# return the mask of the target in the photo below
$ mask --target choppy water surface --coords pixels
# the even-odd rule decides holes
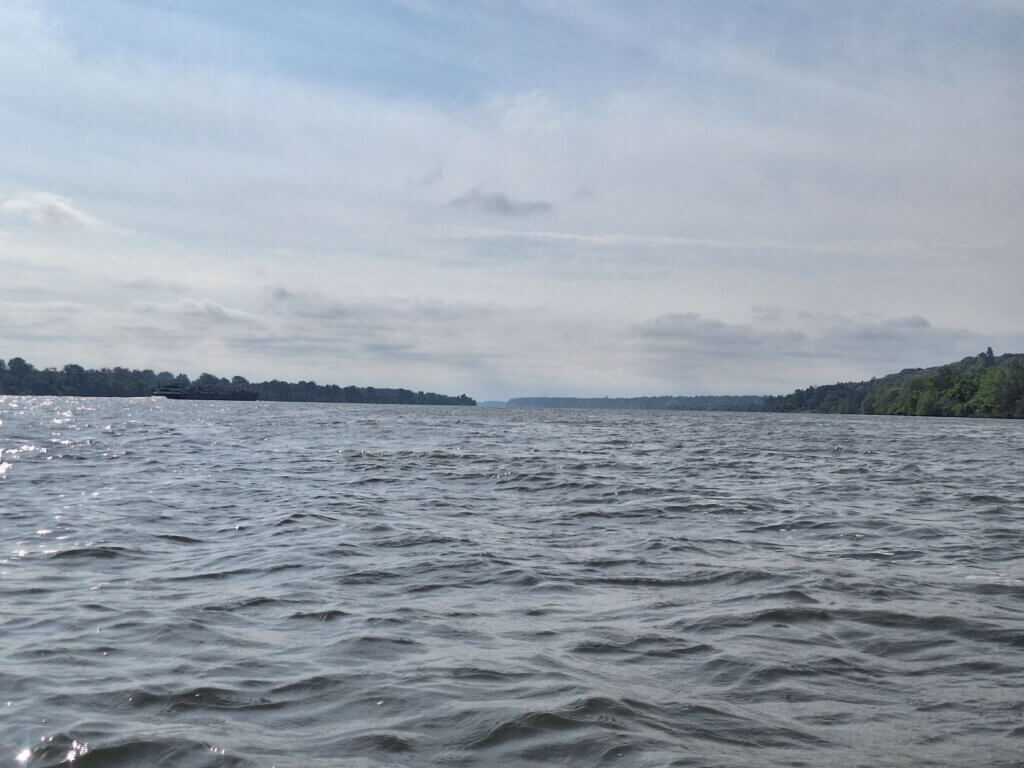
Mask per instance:
[[[583,765],[662,766],[1017,766],[1024,749],[1024,424],[1011,422],[757,414],[585,412],[7,397],[0,407],[0,765],[314,766]]]

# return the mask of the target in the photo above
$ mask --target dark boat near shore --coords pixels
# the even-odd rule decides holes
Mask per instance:
[[[227,389],[215,389],[203,387],[172,385],[159,388],[153,392],[153,396],[158,396],[170,399],[209,400],[254,401],[259,399],[258,393],[253,390],[239,388]]]

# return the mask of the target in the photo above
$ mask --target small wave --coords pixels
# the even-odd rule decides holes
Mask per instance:
[[[213,612],[230,612],[243,609],[292,603],[294,601],[265,596],[256,596],[249,598],[243,598],[230,602],[203,606],[202,610]]]
[[[977,504],[1009,504],[1010,500],[1000,496],[992,494],[973,494],[966,497],[966,501]]]
[[[132,694],[131,699],[133,706],[137,708],[152,708],[168,714],[207,709],[243,710],[277,709],[281,704],[270,699],[227,688],[206,686],[194,688],[178,692],[160,693],[148,691],[139,691]]]
[[[820,602],[801,590],[795,589],[789,589],[780,591],[758,592],[731,598],[727,602],[756,601],[760,602],[767,601],[793,601],[806,604],[817,604]]]
[[[674,636],[652,635],[643,635],[623,640],[589,640],[578,643],[571,649],[573,653],[601,655],[609,654],[616,655],[629,655],[638,654],[642,656],[672,658],[714,652],[714,647],[703,643],[687,643]]]
[[[285,516],[273,524],[277,527],[281,527],[301,524],[307,521],[318,522],[336,522],[331,516],[319,513],[305,512],[296,512]]]
[[[511,680],[527,678],[532,676],[528,673],[515,673],[474,666],[460,666],[444,670],[445,674],[454,679],[489,683],[506,682]]]
[[[126,547],[112,546],[95,546],[93,547],[84,547],[61,550],[52,554],[50,559],[75,559],[79,558],[94,559],[110,559],[135,556],[142,554],[137,550],[130,550]]]
[[[601,584],[632,587],[686,587],[701,586],[719,583],[743,584],[750,582],[779,579],[778,575],[760,570],[739,569],[730,571],[714,573],[700,573],[687,577],[620,576],[603,576],[585,577],[575,580],[579,584]]]
[[[329,622],[344,618],[350,617],[352,614],[342,610],[336,609],[328,609],[328,610],[305,612],[297,612],[290,614],[289,618],[296,619],[305,619],[320,622]]]
[[[489,727],[483,732],[469,737],[464,745],[473,749],[482,749],[506,745],[510,742],[536,738],[542,735],[565,732],[581,728],[586,725],[575,705],[570,705],[567,712],[555,711],[539,711],[520,714],[501,721]]]
[[[415,742],[406,735],[385,731],[379,731],[347,737],[339,746],[340,749],[351,754],[360,755],[370,753],[401,754],[413,752],[416,748]]]
[[[179,582],[202,581],[212,581],[229,579],[233,577],[245,576],[260,572],[260,569],[249,567],[227,569],[216,571],[210,571],[166,577],[166,581]]]
[[[248,761],[209,743],[182,738],[155,738],[101,741],[94,739],[86,744],[62,734],[46,741],[43,746],[28,749],[25,762],[33,768],[55,768],[72,765],[76,768],[105,768],[109,766],[181,766],[189,768],[217,768],[248,765]]]
[[[838,528],[843,525],[836,521],[825,521],[810,519],[796,519],[778,523],[762,525],[747,529],[747,532],[757,533],[764,532],[786,532],[786,531],[807,529],[814,530],[826,530]]]
[[[788,626],[794,624],[799,624],[829,622],[834,620],[833,613],[827,610],[796,607],[774,608],[750,613],[719,615],[693,620],[684,620],[672,623],[670,626],[688,631],[716,632],[729,628],[739,628],[762,624],[772,624],[778,626]]]
[[[204,543],[203,540],[179,534],[158,534],[157,537],[174,543],[187,544],[200,544]]]

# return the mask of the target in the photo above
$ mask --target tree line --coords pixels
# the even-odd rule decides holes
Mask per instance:
[[[260,400],[307,402],[448,405],[475,405],[477,401],[465,395],[453,396],[405,389],[328,385],[320,385],[313,381],[288,382],[276,380],[252,382],[238,375],[228,379],[204,372],[193,381],[186,374],[175,374],[165,371],[157,373],[150,369],[138,370],[119,367],[112,368],[88,369],[76,364],[69,364],[61,368],[36,368],[19,356],[6,361],[0,358],[0,394],[15,395],[57,395],[103,397],[134,397],[149,396],[159,388],[174,385],[220,391],[243,389],[257,391]]]
[[[869,381],[840,383],[797,390],[790,394],[764,398],[764,410],[782,412],[805,411],[824,413],[853,413],[891,415],[1024,418],[1024,354],[1006,354],[996,357],[990,346],[985,352],[947,365],[924,369],[910,369]]]

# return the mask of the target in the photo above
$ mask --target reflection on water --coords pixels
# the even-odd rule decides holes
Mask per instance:
[[[0,753],[20,765],[597,765],[1017,765],[1023,749],[1024,569],[1019,553],[1024,497],[1024,423],[754,414],[591,412],[0,397]]]

